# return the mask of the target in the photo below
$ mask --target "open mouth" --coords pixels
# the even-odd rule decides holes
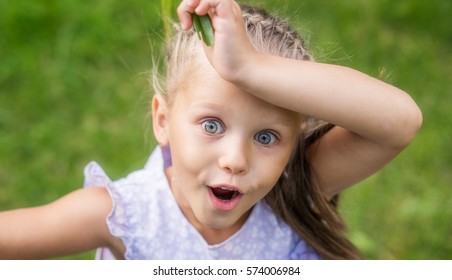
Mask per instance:
[[[225,187],[218,187],[216,188],[211,188],[213,195],[219,199],[224,201],[228,201],[232,200],[241,194],[237,191],[236,190],[232,190]]]
[[[211,186],[210,185],[209,190],[212,205],[216,208],[223,211],[229,211],[235,208],[238,204],[243,195],[242,193],[235,189],[227,186],[221,185]]]

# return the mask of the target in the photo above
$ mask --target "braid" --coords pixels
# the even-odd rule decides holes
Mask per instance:
[[[262,52],[276,54],[282,57],[300,60],[312,61],[313,57],[306,50],[304,41],[296,31],[291,28],[287,22],[282,20],[267,13],[265,10],[247,6],[242,6],[242,13],[249,37],[255,48]]]

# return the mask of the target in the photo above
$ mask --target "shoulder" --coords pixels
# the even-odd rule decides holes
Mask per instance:
[[[165,179],[163,168],[163,162],[160,147],[156,147],[145,164],[144,168],[130,172],[129,174],[122,178],[113,181],[110,178],[99,164],[95,162],[91,162],[85,167],[84,172],[85,179],[84,180],[84,188],[89,188],[99,186],[106,187],[108,191],[112,187],[121,187],[130,186],[131,187],[148,186],[153,183],[153,179],[159,181]]]
[[[84,172],[85,177],[84,184],[84,188],[89,189],[95,187],[103,187],[106,189],[106,193],[109,194],[113,209],[118,206],[124,205],[130,207],[127,205],[139,204],[148,199],[159,189],[166,185],[167,181],[163,169],[161,152],[159,146],[153,151],[144,168],[131,172],[125,177],[115,180],[111,180],[101,166],[95,162],[91,162],[85,167]]]

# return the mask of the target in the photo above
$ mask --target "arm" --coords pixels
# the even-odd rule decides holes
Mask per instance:
[[[0,212],[0,259],[39,259],[55,257],[83,252],[103,246],[109,247],[118,253],[123,252],[122,243],[109,233],[105,220],[111,210],[112,202],[105,188],[94,188],[90,189],[81,189],[69,194],[50,204],[39,207]]]
[[[397,155],[411,142],[421,125],[422,115],[414,101],[403,91],[352,69],[338,66],[311,62],[295,61],[266,55],[256,54],[257,58],[250,64],[250,68],[245,72],[253,75],[243,75],[240,84],[253,94],[269,102],[301,113],[305,115],[310,115],[337,125],[309,149],[309,155],[314,172],[323,191],[330,197],[376,172]]]
[[[350,186],[374,173],[396,156],[404,147],[410,143],[420,127],[422,122],[421,112],[410,96],[401,90],[350,68],[313,62],[291,60],[257,52],[251,45],[247,37],[240,14],[240,9],[234,1],[218,0],[194,0],[182,2],[178,10],[182,25],[188,29],[191,25],[189,14],[195,12],[201,15],[209,12],[215,31],[215,42],[213,47],[205,47],[207,57],[219,75],[250,93],[272,104],[327,121],[338,126],[328,133],[310,148],[309,153],[312,167],[320,185],[327,196],[333,196],[345,188]]]

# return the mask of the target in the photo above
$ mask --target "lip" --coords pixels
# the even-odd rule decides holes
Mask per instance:
[[[218,184],[216,185],[208,186],[208,190],[211,203],[216,209],[223,211],[230,211],[236,208],[238,204],[243,196],[243,194],[238,187],[233,186],[226,184]],[[230,200],[223,200],[214,195],[212,189],[216,188],[220,188],[221,187],[225,187],[231,190],[237,191],[239,193]]]

